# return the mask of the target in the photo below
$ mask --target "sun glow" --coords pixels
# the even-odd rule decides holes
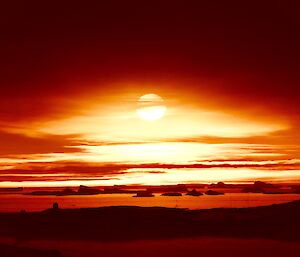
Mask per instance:
[[[58,151],[40,152],[18,155],[13,158],[4,157],[0,158],[3,172],[1,179],[0,187],[17,186],[57,186],[80,185],[147,184],[167,184],[226,181],[241,181],[255,179],[262,179],[295,180],[297,175],[295,170],[282,172],[282,177],[278,171],[290,165],[279,162],[268,164],[267,160],[275,161],[279,159],[285,160],[286,147],[272,145],[272,141],[261,142],[260,139],[289,128],[289,124],[279,120],[271,122],[267,120],[262,121],[250,116],[238,115],[218,109],[200,108],[197,104],[183,100],[167,92],[161,92],[165,99],[156,94],[127,93],[106,97],[87,100],[78,104],[78,109],[66,116],[58,119],[51,119],[34,123],[28,133],[29,137],[38,137],[33,132],[39,135],[39,141],[46,135],[50,135],[50,143],[55,144],[61,140],[64,145]],[[37,172],[37,176],[31,174],[33,165]],[[277,169],[272,172],[273,166]]]
[[[147,94],[142,96],[141,96],[138,101],[138,106],[137,113],[141,119],[148,121],[153,121],[157,120],[161,118],[165,115],[166,109],[163,99],[159,96],[155,94]]]

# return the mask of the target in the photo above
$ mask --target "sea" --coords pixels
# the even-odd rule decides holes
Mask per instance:
[[[143,198],[133,197],[133,194],[106,194],[79,196],[80,195],[66,196],[39,196],[25,195],[18,193],[0,194],[0,212],[19,212],[23,210],[32,212],[35,211],[40,211],[51,208],[54,202],[57,202],[60,208],[91,208],[107,206],[141,206],[145,207],[154,206],[176,208],[199,209],[224,208],[241,208],[270,205],[288,202],[296,200],[300,200],[300,194],[273,194],[251,193],[227,193],[224,195],[218,195],[214,196],[210,195],[205,195],[197,197],[193,196],[162,196],[159,194],[155,194],[155,197],[149,197]]]

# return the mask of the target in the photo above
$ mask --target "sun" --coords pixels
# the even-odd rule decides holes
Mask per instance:
[[[142,96],[138,99],[138,104],[137,113],[140,118],[147,121],[155,121],[163,117],[165,114],[167,108],[164,104],[164,100],[158,95],[154,94],[150,93],[152,94],[146,94]]]

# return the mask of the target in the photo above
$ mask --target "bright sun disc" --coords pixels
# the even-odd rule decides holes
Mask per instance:
[[[147,121],[154,121],[159,119],[163,117],[166,111],[166,107],[164,104],[164,100],[159,96],[155,94],[148,94],[141,96],[138,101],[138,106],[137,113],[140,118]]]

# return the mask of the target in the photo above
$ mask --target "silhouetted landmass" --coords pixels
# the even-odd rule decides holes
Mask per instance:
[[[226,184],[223,182],[219,182],[215,184],[213,182],[210,186],[209,184],[209,188],[224,188],[231,187],[231,185],[230,184]]]
[[[9,188],[1,188],[0,186],[0,192],[18,192],[23,191],[23,187],[19,187]]]
[[[65,189],[61,191],[58,191],[56,195],[59,196],[73,195],[77,195],[78,193],[75,191],[71,189]]]
[[[182,194],[178,192],[169,192],[165,193],[162,193],[161,196],[182,196]]]
[[[79,189],[73,188],[67,188],[62,190],[58,189],[55,191],[47,189],[43,190],[33,191],[29,193],[25,193],[25,195],[38,195],[36,196],[45,195],[63,196],[72,195],[85,195],[108,194],[136,194],[142,191],[146,191],[154,193],[169,193],[176,192],[186,194],[194,189],[201,193],[206,193],[204,192],[208,190],[212,190],[219,191],[229,193],[236,193],[240,192],[251,193],[279,193],[294,194],[300,192],[300,184],[272,184],[259,181],[256,181],[252,184],[229,184],[222,182],[214,183],[210,184],[188,184],[166,185],[121,185],[94,187],[80,186]],[[5,191],[0,189],[0,192],[9,193],[9,191]]]
[[[242,192],[247,193],[254,193],[273,194],[294,194],[298,192],[299,192],[299,185],[279,185],[267,183],[260,181],[256,181],[252,184],[254,185],[249,185],[245,186],[242,190]]]
[[[98,189],[90,187],[80,185],[78,191],[76,191],[72,189],[67,188],[59,191],[34,191],[29,193],[25,193],[25,195],[32,195],[41,196],[46,195],[44,196],[50,195],[59,196],[78,195],[96,195],[101,193],[102,191]]]
[[[42,212],[22,213],[0,213],[0,236],[13,236],[20,240],[35,239],[55,239],[59,240],[68,239],[90,240],[111,241],[174,238],[206,236],[249,238],[264,238],[295,241],[300,241],[300,200],[288,203],[261,207],[247,208],[239,208],[196,210],[156,207],[108,207],[77,209],[50,209]]]
[[[186,195],[191,196],[200,196],[204,194],[194,189],[186,193]]]
[[[0,244],[0,256],[3,257],[61,257],[61,254],[56,250],[43,250],[33,249],[29,248],[12,246],[8,245]]]
[[[239,192],[248,191],[244,189],[247,188],[249,192],[253,191],[255,193],[262,193],[264,188],[265,191],[284,191],[287,193],[295,193],[300,191],[300,184],[272,184],[260,181],[255,181],[254,183],[236,184],[232,184],[221,182],[209,184],[188,184],[166,185],[121,185],[107,186],[101,187],[105,193],[135,193],[139,191],[150,191],[154,193],[179,192],[184,194],[188,192],[193,189],[195,189],[200,192],[204,193],[208,189],[225,192]]]
[[[30,195],[39,196],[46,195],[44,196],[49,195],[60,195],[58,194],[62,191],[49,191],[40,190],[31,192],[28,193],[24,193],[24,195]]]
[[[93,195],[100,194],[101,192],[101,190],[94,188],[81,185],[80,186],[77,192],[78,195]]]
[[[224,193],[222,192],[211,190],[209,190],[204,193],[207,195],[224,195]]]
[[[131,194],[139,192],[139,190],[129,190],[123,189],[116,187],[112,187],[114,188],[105,188],[103,192],[103,194]]]
[[[259,181],[255,181],[253,185],[250,185],[243,188],[242,192],[251,193],[264,193],[266,189],[270,189],[270,188],[272,189],[277,188],[272,184]]]

